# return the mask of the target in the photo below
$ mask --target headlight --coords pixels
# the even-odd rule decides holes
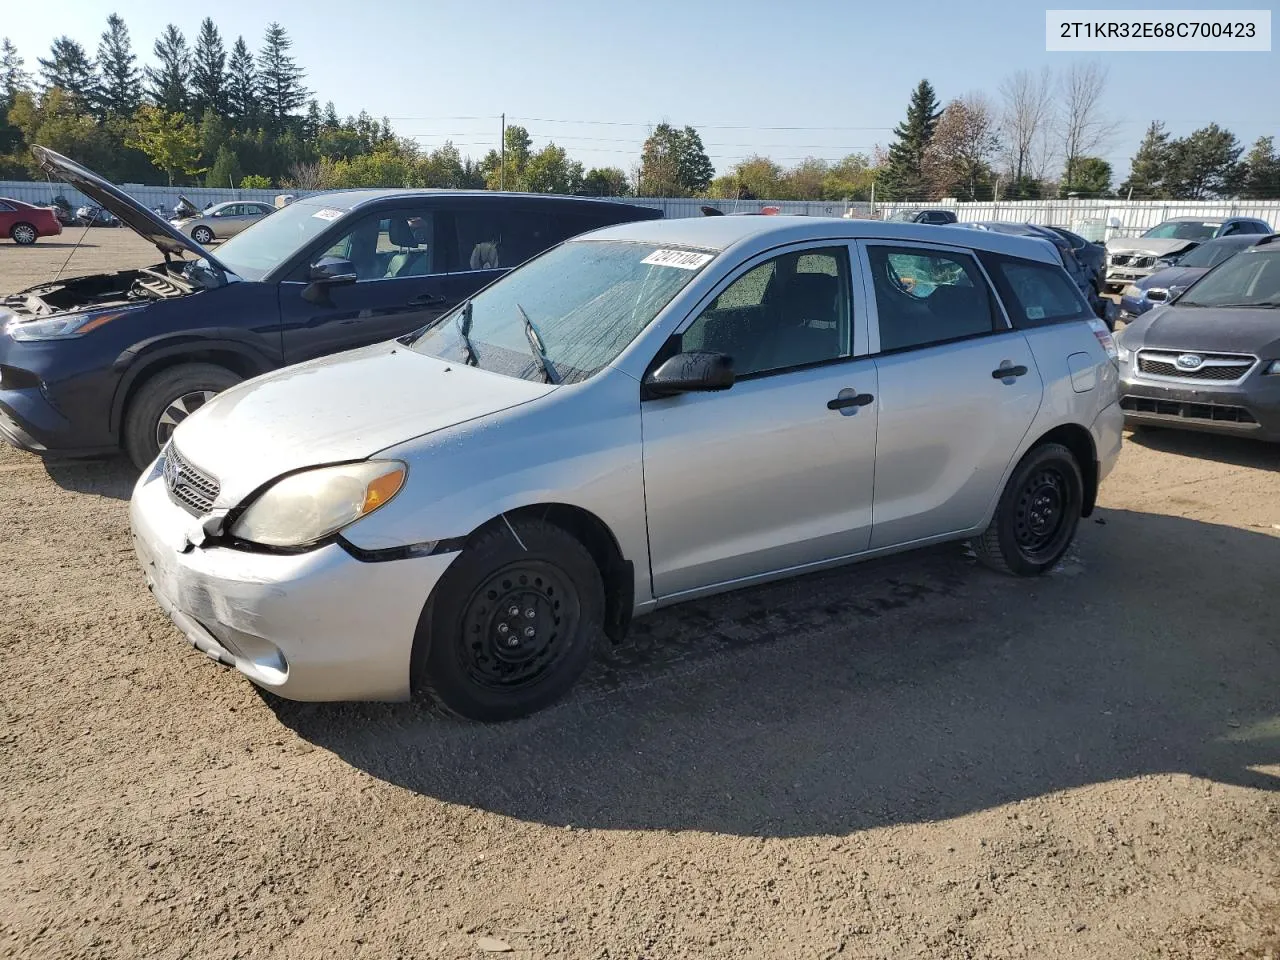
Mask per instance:
[[[407,474],[407,465],[398,461],[367,461],[308,470],[288,476],[274,483],[243,512],[230,530],[233,537],[267,546],[296,547],[314,543],[371,513],[391,500],[402,487]]]
[[[141,308],[134,307],[124,310],[71,314],[30,321],[10,320],[5,327],[6,332],[14,341],[37,341],[61,339],[82,336],[120,317]]]
[[[1133,284],[1128,284],[1122,291],[1122,296],[1128,297],[1141,300],[1143,297],[1143,291]]]
[[[1280,376],[1280,360],[1273,360],[1265,365],[1263,372],[1264,375],[1275,375]]]

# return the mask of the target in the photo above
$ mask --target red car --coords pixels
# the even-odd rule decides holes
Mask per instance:
[[[21,246],[35,243],[38,237],[59,235],[62,231],[62,227],[53,208],[36,206],[8,198],[0,198],[0,237],[8,237]]]

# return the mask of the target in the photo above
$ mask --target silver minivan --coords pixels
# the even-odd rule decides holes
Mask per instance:
[[[283,697],[308,700],[405,698],[417,690],[467,719],[494,720],[525,715],[561,697],[584,669],[599,638],[621,639],[632,617],[692,598],[941,541],[969,539],[986,564],[1019,575],[1038,575],[1058,563],[1121,449],[1115,344],[1045,243],[1012,236],[870,221],[780,217],[725,217],[641,222],[587,233],[536,257],[429,326],[406,337],[269,373],[229,389],[184,421],[133,492],[131,516],[137,554],[157,600],[194,646]]]

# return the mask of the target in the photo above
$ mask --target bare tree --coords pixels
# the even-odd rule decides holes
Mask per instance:
[[[1026,70],[1020,70],[1005,78],[999,89],[1002,100],[1000,131],[1004,142],[1006,163],[1015,190],[1019,190],[1028,178],[1039,179],[1051,153],[1049,133],[1054,120],[1053,81],[1050,68],[1046,65],[1038,75]]]
[[[1073,63],[1060,79],[1060,98],[1062,103],[1057,122],[1058,138],[1062,148],[1064,163],[1064,184],[1072,184],[1076,165],[1081,158],[1092,154],[1106,146],[1115,134],[1119,125],[1107,119],[1102,107],[1108,76],[1107,68],[1097,61]]]
[[[985,95],[975,92],[951,101],[943,111],[923,157],[922,172],[931,193],[937,196],[955,196],[965,200],[973,200],[989,192],[992,176],[990,161],[999,147],[998,121],[995,109]]]
[[[296,162],[290,168],[289,173],[290,185],[302,190],[319,190],[325,187],[327,178],[325,166],[322,160],[318,162]]]

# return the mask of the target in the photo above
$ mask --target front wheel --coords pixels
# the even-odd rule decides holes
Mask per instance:
[[[189,363],[166,368],[143,384],[131,401],[124,420],[124,449],[133,462],[141,471],[157,456],[179,423],[218,393],[240,382],[241,377],[226,368],[206,363]]]
[[[1036,576],[1050,569],[1062,558],[1074,536],[1083,507],[1083,482],[1080,467],[1071,451],[1060,444],[1048,443],[1034,448],[1026,454],[1009,479],[990,526],[973,544],[977,556],[984,564],[999,571],[1021,576]]]
[[[192,238],[198,243],[202,245],[206,245],[214,240],[214,233],[210,228],[203,226],[198,226],[192,232]]]
[[[447,712],[474,721],[504,721],[528,715],[558,700],[572,687],[589,662],[598,637],[603,634],[604,591],[600,572],[588,550],[566,530],[541,520],[523,519],[493,524],[475,536],[441,579],[415,642],[413,687],[428,694]]]

